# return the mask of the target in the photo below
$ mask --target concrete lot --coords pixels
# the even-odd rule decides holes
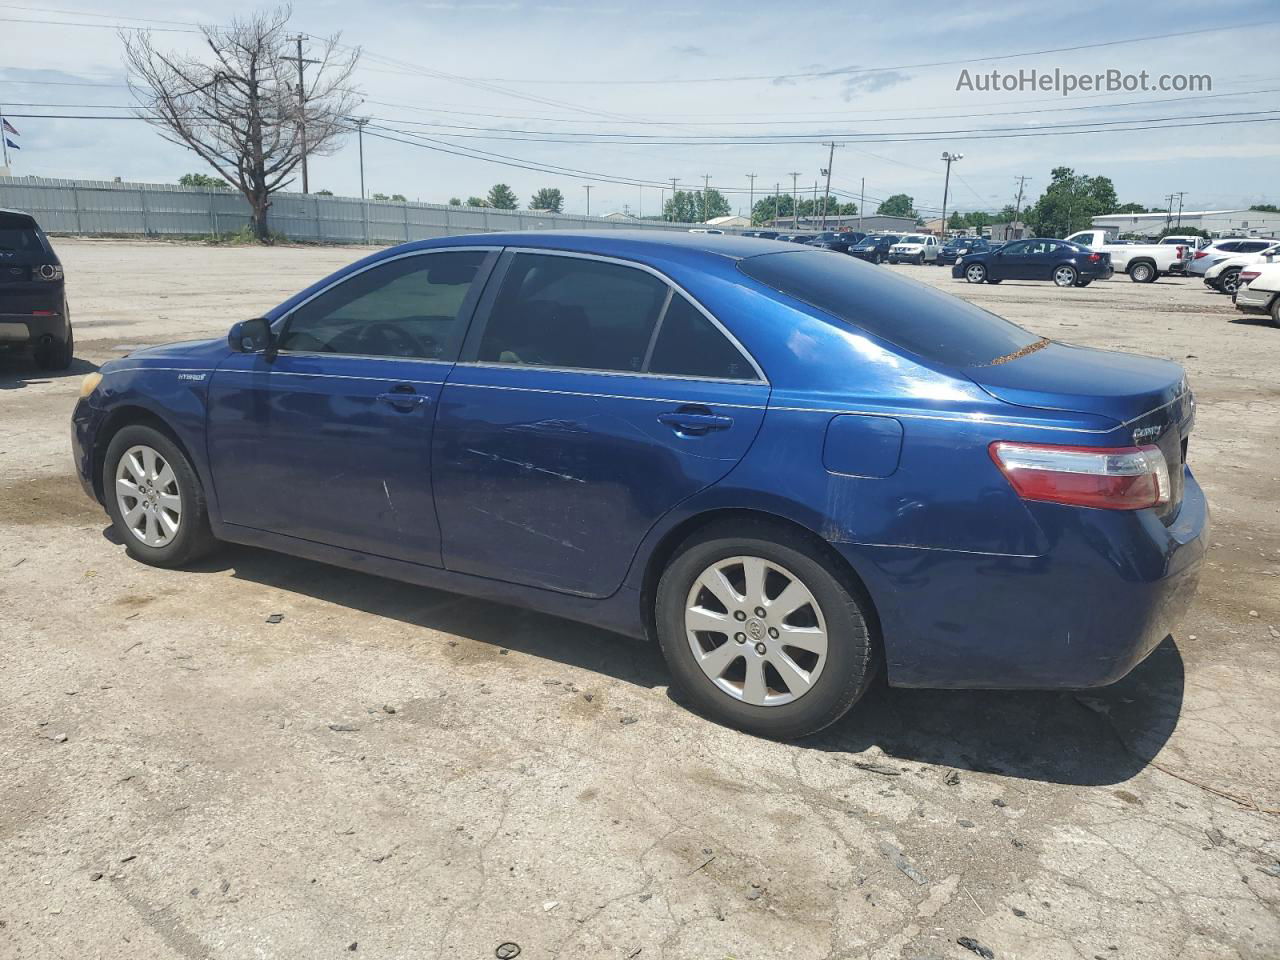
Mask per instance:
[[[1273,958],[1280,945],[1280,330],[1237,318],[1228,300],[1189,280],[1136,285],[1123,278],[1066,292],[1045,284],[963,285],[939,267],[892,267],[970,299],[1052,338],[1169,357],[1185,364],[1201,405],[1189,457],[1214,506],[1213,547],[1197,600],[1180,632],[1121,684],[1085,695],[874,690],[842,723],[814,740],[790,745],[759,741],[707,723],[671,700],[656,650],[575,624],[248,549],[229,547],[193,571],[161,571],[130,562],[72,476],[67,427],[80,375],[133,345],[217,334],[362,253],[352,249],[254,249],[61,240],[81,357],[70,375],[50,377],[15,359],[0,359],[0,957],[19,958],[492,957],[501,942],[519,943],[524,958],[833,958],[972,958],[965,936],[1008,959]]]

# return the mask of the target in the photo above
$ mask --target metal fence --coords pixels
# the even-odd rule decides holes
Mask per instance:
[[[242,196],[234,189],[207,189],[168,185],[22,177],[0,179],[0,208],[31,212],[47,233],[120,236],[192,236],[233,234],[249,226],[250,208]],[[686,230],[698,224],[588,217],[521,211],[277,192],[268,214],[269,229],[297,242],[390,244],[436,237],[496,231],[571,229],[637,229]]]

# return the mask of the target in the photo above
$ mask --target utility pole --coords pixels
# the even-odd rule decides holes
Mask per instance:
[[[774,211],[773,226],[778,227],[780,192],[780,182],[775,183],[774,206]]]
[[[590,218],[590,192],[593,185],[585,183],[584,188],[586,192],[586,216]]]
[[[3,108],[0,106],[0,150],[2,150],[2,164],[7,173],[9,167],[8,146],[7,134],[4,128]]]
[[[358,118],[348,117],[347,120],[356,126],[358,137],[359,165],[360,174],[361,194],[362,201],[365,197],[365,184],[363,150],[363,129],[369,122],[369,118]]]
[[[1015,203],[1015,220],[1014,229],[1018,231],[1018,236],[1013,239],[1021,239],[1022,227],[1021,216],[1024,187],[1027,180],[1031,179],[1029,176],[1021,175],[1015,178],[1018,182],[1018,191]]]
[[[316,60],[303,57],[303,43],[306,38],[304,34],[299,34],[291,40],[296,44],[296,55],[292,57],[282,56],[282,60],[295,62],[298,75],[297,89],[299,112],[298,122],[300,134],[302,182],[302,193],[306,195],[309,191],[308,178],[306,120],[305,114],[307,101],[304,74],[306,65],[320,63]]]
[[[677,182],[678,178],[671,178],[672,190],[672,208],[671,221],[675,223],[677,205],[675,199],[677,191]]]
[[[1185,195],[1185,191],[1181,191],[1176,194],[1178,201],[1178,208],[1176,225],[1180,227],[1181,216],[1183,203],[1183,199]]]
[[[748,219],[754,226],[754,181],[757,175],[754,172],[746,175],[749,180],[750,185],[749,192],[749,200]]]
[[[1174,198],[1177,194],[1172,193],[1166,196],[1166,202],[1167,206],[1166,211],[1166,230],[1171,226],[1172,214],[1172,206]]]
[[[708,201],[709,183],[710,175],[704,175],[704,190],[702,196],[703,218],[703,223],[707,222],[709,210]]]
[[[860,199],[858,207],[859,223],[859,232],[862,232],[863,219],[863,212],[865,204],[865,177],[861,178],[860,193]]]
[[[799,215],[798,198],[798,189],[797,185],[799,172],[791,172],[790,174],[793,178],[793,189],[792,193],[793,205],[793,230],[798,232]]]
[[[946,210],[949,188],[949,176],[951,164],[962,159],[964,155],[959,153],[953,154],[945,151],[941,154],[941,158],[946,164],[946,173],[944,181],[944,193],[942,209],[942,216],[940,232],[944,238],[947,226],[946,215]]]
[[[822,209],[822,222],[821,229],[825,231],[827,215],[828,201],[830,194],[831,181],[834,153],[834,149],[843,145],[832,142],[827,144],[829,147],[829,155],[828,166],[823,172],[826,177],[826,191],[823,198]]]

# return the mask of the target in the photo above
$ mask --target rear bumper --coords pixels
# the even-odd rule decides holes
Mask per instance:
[[[1235,297],[1235,305],[1239,311],[1249,313],[1267,313],[1274,298],[1280,295],[1274,291],[1253,290],[1247,285],[1238,288]]]
[[[947,688],[1085,688],[1109,684],[1125,676],[1177,627],[1194,594],[1207,543],[1208,509],[1203,493],[1188,470],[1183,501],[1177,520],[1167,528],[1151,511],[1102,511],[1043,504],[1028,505],[1052,546],[1041,556],[1009,556],[834,543],[863,577],[880,614],[890,683],[899,686]]]
[[[30,307],[22,312],[13,312],[12,305],[0,298],[0,346],[17,346],[34,345],[48,338],[66,340],[68,321],[64,314],[61,293],[47,297],[47,303],[31,303],[32,297],[25,297],[22,307]]]

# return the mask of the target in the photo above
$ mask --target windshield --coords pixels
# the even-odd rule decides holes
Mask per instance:
[[[872,269],[855,259],[795,251],[749,257],[738,262],[738,269],[753,279],[819,309],[844,322],[896,344],[922,358],[959,368],[983,366],[1038,342],[1041,338],[1006,320],[969,303],[889,272]]]
[[[39,252],[45,252],[38,229],[27,220],[10,217],[2,217],[0,221],[0,248],[8,251]]]
[[[925,237],[918,235],[910,235],[902,238],[899,242],[906,244],[909,243],[921,244],[925,243]]]

